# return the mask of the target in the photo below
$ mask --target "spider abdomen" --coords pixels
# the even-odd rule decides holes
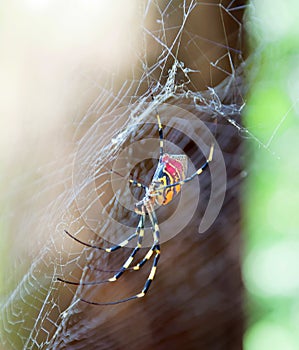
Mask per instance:
[[[175,196],[179,193],[181,189],[181,185],[178,185],[170,187],[165,187],[164,186],[171,185],[184,180],[186,176],[187,166],[187,157],[184,155],[174,155],[164,154],[161,158],[153,179],[153,183],[157,183],[158,188],[163,186],[164,188],[157,190],[157,193],[155,195],[155,200],[157,204],[162,205],[166,205],[173,200]]]

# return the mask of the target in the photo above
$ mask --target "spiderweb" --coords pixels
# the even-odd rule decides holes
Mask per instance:
[[[193,265],[187,253],[201,237],[209,237],[210,227],[217,228],[218,236],[209,240],[208,247],[216,245],[221,252],[238,234],[238,210],[230,208],[220,222],[216,220],[222,206],[237,199],[238,187],[243,175],[238,158],[240,142],[243,136],[255,137],[241,125],[240,114],[244,105],[242,79],[245,62],[243,48],[243,18],[246,5],[241,1],[139,1],[135,14],[138,19],[138,47],[128,40],[134,59],[131,69],[125,73],[115,64],[112,70],[101,70],[99,74],[102,85],[97,88],[97,97],[86,112],[65,129],[72,130],[73,139],[66,146],[67,154],[43,166],[45,177],[24,189],[29,199],[19,207],[20,218],[11,225],[18,244],[12,250],[15,261],[10,261],[6,271],[1,303],[1,342],[5,349],[93,349],[148,348],[169,343],[162,337],[153,339],[155,319],[150,319],[148,315],[157,315],[162,303],[188,304],[195,310],[191,300],[206,286],[194,285],[195,281],[204,281],[206,275],[221,274],[226,265],[222,260],[212,259],[200,248],[193,251]],[[158,209],[157,213],[166,248],[156,294],[146,296],[152,300],[146,304],[123,304],[105,309],[99,309],[79,301],[80,296],[88,300],[111,301],[139,293],[147,277],[148,271],[130,273],[116,285],[74,286],[56,281],[58,276],[68,280],[86,282],[106,279],[118,269],[131,252],[126,248],[115,254],[108,254],[80,245],[65,234],[64,229],[83,241],[108,247],[128,237],[137,226],[138,220],[133,210],[135,201],[142,198],[142,189],[127,186],[128,177],[148,184],[154,172],[159,152],[156,118],[158,112],[164,125],[165,147],[170,154],[188,154],[189,175],[203,164],[209,152],[211,144],[215,139],[215,158],[205,178],[196,179],[167,207]],[[211,299],[205,299],[198,314],[193,313],[193,321],[209,312],[217,299],[215,294]],[[123,329],[124,317],[141,317],[131,333]],[[180,265],[175,267],[177,281],[183,280],[185,273],[191,282],[174,289],[172,276],[176,258]],[[20,242],[27,239],[34,239],[34,246],[23,252]],[[224,236],[221,227],[236,222],[236,227]],[[173,332],[184,334],[187,323],[175,326]],[[195,271],[196,263],[205,265],[202,273]],[[190,335],[189,344],[199,344],[195,335]],[[150,235],[145,236],[144,249],[151,244]],[[230,308],[241,307],[239,298]],[[32,179],[23,174],[22,184]],[[238,254],[232,254],[229,259],[239,260]],[[219,312],[227,314],[228,310],[223,306]],[[229,168],[226,178],[224,159]],[[203,342],[202,346],[214,348]],[[151,232],[147,224],[145,232]],[[240,318],[241,310],[235,317]],[[221,234],[223,238],[217,243]]]

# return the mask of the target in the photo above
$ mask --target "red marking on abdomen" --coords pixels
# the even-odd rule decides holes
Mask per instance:
[[[174,180],[177,181],[182,180],[184,176],[184,171],[182,163],[168,156],[163,159],[163,160],[165,163],[165,169]]]

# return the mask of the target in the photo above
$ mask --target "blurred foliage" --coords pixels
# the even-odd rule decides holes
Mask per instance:
[[[247,128],[267,147],[259,147],[256,143],[249,141],[248,145],[251,156],[251,163],[245,188],[247,203],[245,210],[245,218],[247,230],[243,268],[244,281],[247,289],[247,301],[248,323],[244,341],[245,350],[275,349],[294,350],[299,349],[299,237],[298,233],[299,223],[299,192],[299,158],[298,154],[299,144],[298,102],[299,96],[299,71],[298,67],[299,51],[299,43],[298,39],[299,23],[296,19],[299,9],[299,3],[289,0],[283,3],[276,1],[260,1],[256,0],[248,13],[248,21],[249,41],[251,50],[249,76],[250,91],[247,97],[247,107],[244,120]]]

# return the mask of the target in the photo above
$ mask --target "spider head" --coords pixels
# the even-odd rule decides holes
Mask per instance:
[[[162,180],[163,179],[158,178],[157,179],[153,179],[149,187],[149,191],[150,195],[155,196],[157,191],[158,191],[158,189],[162,187],[164,184]]]
[[[149,197],[151,198],[152,202],[158,205],[162,205],[164,200],[164,188],[163,190],[164,183],[162,179],[158,178],[153,180],[149,187]]]

